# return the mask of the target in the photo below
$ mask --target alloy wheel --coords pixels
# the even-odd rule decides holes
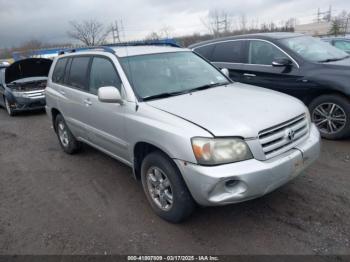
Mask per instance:
[[[60,123],[59,121],[58,128],[58,132],[59,138],[61,142],[64,147],[68,147],[69,145],[69,139],[68,132],[66,128],[64,123],[61,121]]]
[[[172,208],[173,204],[173,193],[170,181],[166,175],[160,168],[156,167],[150,167],[146,175],[147,187],[150,196],[153,201],[161,210],[168,211]]]
[[[320,131],[321,132],[325,134],[333,134],[338,132],[342,130],[346,125],[347,121],[347,117],[345,112],[343,108],[340,106],[334,103],[323,103],[319,105],[313,110],[312,117],[313,122],[316,124]]]

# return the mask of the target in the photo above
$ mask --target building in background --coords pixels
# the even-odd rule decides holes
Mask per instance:
[[[314,36],[323,36],[328,35],[332,25],[332,22],[324,21],[320,22],[318,22],[306,24],[296,25],[295,28],[295,32],[297,33],[301,33]]]

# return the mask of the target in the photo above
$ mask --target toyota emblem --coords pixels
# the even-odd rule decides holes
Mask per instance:
[[[295,135],[295,131],[292,129],[290,129],[286,131],[286,135],[289,141],[290,139],[290,141],[294,140]]]

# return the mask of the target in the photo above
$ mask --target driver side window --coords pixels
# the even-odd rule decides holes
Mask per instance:
[[[273,45],[267,42],[263,41],[260,41],[255,40],[251,41],[250,40],[249,47],[249,61],[248,59],[249,64],[270,65],[272,65],[272,62],[277,58],[288,58],[283,52]]]
[[[121,81],[117,72],[112,63],[109,59],[101,57],[94,57],[91,66],[90,76],[89,91],[91,93],[97,95],[98,91],[99,88],[102,87],[107,86],[111,86],[116,87],[120,92],[121,86]]]

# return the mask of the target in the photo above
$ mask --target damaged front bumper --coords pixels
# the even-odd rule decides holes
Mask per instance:
[[[280,155],[265,161],[262,161],[254,159],[230,164],[208,167],[185,162],[180,160],[175,160],[192,195],[196,202],[204,206],[222,205],[241,202],[256,198],[266,194],[276,189],[296,177],[306,168],[317,159],[320,153],[320,137],[319,132],[316,127],[312,125],[308,139],[290,150]]]
[[[24,111],[37,110],[44,109],[46,104],[45,94],[45,90],[37,90],[33,91],[30,91],[17,93],[17,92],[12,93],[11,97],[12,98],[8,99],[10,104],[11,109],[15,112],[20,111]]]

